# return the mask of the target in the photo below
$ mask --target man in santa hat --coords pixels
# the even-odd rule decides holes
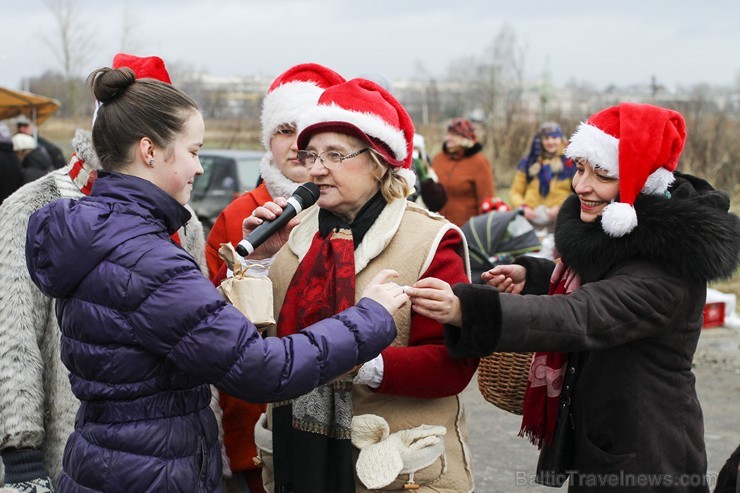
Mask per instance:
[[[0,252],[0,334],[0,424],[0,447],[4,469],[4,485],[24,491],[50,491],[62,468],[62,458],[67,438],[74,428],[75,415],[80,403],[72,394],[67,370],[60,359],[60,331],[54,309],[53,299],[44,296],[33,283],[26,268],[25,251],[27,222],[31,214],[45,205],[62,198],[76,198],[90,193],[99,165],[89,132],[78,129],[72,143],[74,151],[70,164],[22,187],[6,199],[0,208]],[[138,78],[152,78],[171,83],[163,61],[158,57],[141,57],[119,53],[113,60],[113,68],[127,67],[132,69]],[[205,274],[205,241],[202,226],[191,209],[191,220],[173,236],[196,260]]]
[[[300,115],[315,105],[326,88],[344,82],[344,78],[329,68],[313,63],[304,63],[292,67],[277,77],[270,86],[263,102],[261,115],[262,133],[262,142],[267,152],[259,165],[263,182],[255,189],[242,195],[225,208],[215,222],[207,239],[206,252],[208,267],[216,282],[225,276],[225,266],[218,253],[221,243],[230,243],[235,246],[243,239],[242,222],[253,210],[276,197],[290,197],[298,186],[308,180],[306,168],[298,162],[296,123]],[[257,454],[254,442],[254,426],[266,406],[259,404],[248,403],[222,393],[219,400],[223,411],[224,443],[233,475],[230,487],[237,489],[247,483],[250,493],[263,492],[260,466],[253,461]]]

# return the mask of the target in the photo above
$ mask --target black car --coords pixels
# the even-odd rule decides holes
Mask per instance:
[[[202,223],[207,235],[214,222],[222,210],[233,200],[245,192],[251,190],[257,186],[260,175],[259,165],[264,153],[259,151],[237,150],[210,150],[203,150],[199,153],[200,159],[204,172],[194,181],[190,204]]]

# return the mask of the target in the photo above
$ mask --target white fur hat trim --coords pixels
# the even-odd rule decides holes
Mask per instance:
[[[334,121],[348,123],[358,128],[364,133],[385,143],[399,162],[407,158],[407,141],[402,130],[391,125],[376,114],[348,110],[335,104],[325,105],[316,105],[298,120],[298,133],[309,126],[317,123],[334,122]]]
[[[598,165],[601,169],[605,169],[610,177],[619,177],[619,140],[603,131],[597,127],[586,123],[580,123],[565,150],[565,155],[571,159],[580,158],[588,160],[593,167]]]
[[[276,129],[283,124],[296,123],[301,115],[316,105],[324,89],[312,82],[297,81],[283,84],[270,91],[265,97],[262,104],[261,122],[262,126],[262,142],[266,149],[270,150],[270,141]]]

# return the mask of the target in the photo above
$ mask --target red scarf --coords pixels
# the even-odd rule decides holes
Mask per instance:
[[[342,230],[331,233],[325,240],[317,231],[306,255],[299,265],[287,290],[285,300],[281,309],[277,325],[277,335],[281,337],[293,334],[314,323],[337,314],[355,304],[355,271],[353,238],[350,230]]]
[[[273,408],[274,491],[302,491],[310,493],[350,493],[355,491],[352,452],[350,437],[352,406],[351,399],[352,389],[351,378],[341,378],[331,383],[324,385],[288,403],[282,403]],[[314,323],[337,314],[355,304],[355,268],[353,235],[350,229],[334,229],[324,237],[317,231],[306,255],[300,263],[288,287],[277,325],[277,332],[280,337],[293,334]],[[294,403],[301,409],[309,409],[308,414],[294,414]],[[321,410],[332,409],[328,414]]]
[[[97,176],[96,170],[90,170],[89,173],[83,173],[84,169],[85,161],[79,157],[75,152],[71,159],[70,164],[72,165],[69,171],[69,175],[72,180],[84,195],[89,195],[91,191],[93,183]]]
[[[556,425],[561,391],[566,368],[568,361],[568,353],[554,352],[536,352],[533,357],[523,404],[523,414],[522,425],[518,436],[527,436],[531,442],[541,448],[543,443],[551,444]],[[549,294],[569,294],[580,286],[580,277],[559,261],[551,277]]]

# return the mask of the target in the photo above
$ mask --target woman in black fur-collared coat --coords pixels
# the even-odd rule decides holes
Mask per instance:
[[[707,281],[732,276],[737,269],[740,240],[739,218],[729,213],[729,197],[701,179],[674,172],[685,140],[684,120],[679,113],[650,105],[623,103],[594,114],[573,136],[566,153],[576,162],[575,194],[565,201],[557,220],[555,242],[562,259],[558,263],[522,256],[514,265],[500,266],[483,275],[490,286],[462,285],[451,287],[436,280],[423,280],[407,291],[419,313],[446,323],[446,344],[455,356],[480,357],[495,351],[535,351],[525,398],[522,432],[541,448],[537,480],[556,487],[570,477],[569,491],[708,491],[702,412],[696,394],[692,363],[701,328]]]

